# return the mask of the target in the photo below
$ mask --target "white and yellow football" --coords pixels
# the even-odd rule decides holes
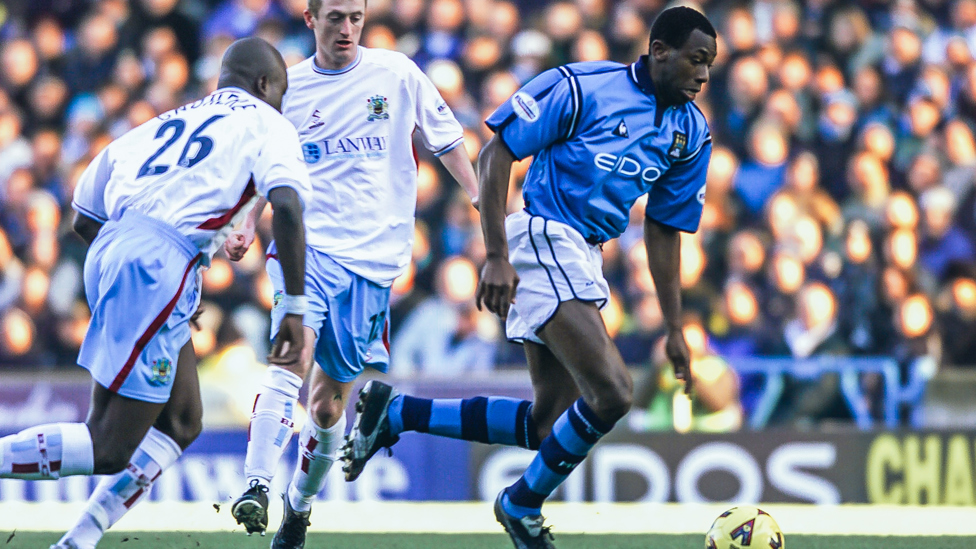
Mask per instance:
[[[754,506],[738,506],[730,509],[720,515],[713,523],[706,535],[705,544],[705,549],[785,549],[785,542],[783,534],[775,520],[769,514]]]

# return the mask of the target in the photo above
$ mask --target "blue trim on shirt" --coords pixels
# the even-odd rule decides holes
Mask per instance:
[[[326,76],[332,76],[344,74],[352,70],[359,65],[363,57],[362,48],[357,46],[357,54],[352,63],[340,69],[332,70],[319,67],[316,63],[314,54],[311,59],[311,66],[314,72]]]
[[[574,113],[569,130],[567,131],[566,140],[572,138],[579,126],[580,121],[583,109],[583,97],[581,84],[577,75],[569,67],[565,67],[570,74],[570,80],[571,90],[574,95],[574,100],[575,108]]]
[[[84,215],[96,221],[103,222],[101,223],[107,222],[108,219],[100,216],[80,205],[76,202],[72,201],[72,206],[75,210]]]
[[[441,149],[440,149],[432,154],[436,157],[439,157],[447,153],[456,148],[464,142],[464,136],[457,138],[457,139]]]

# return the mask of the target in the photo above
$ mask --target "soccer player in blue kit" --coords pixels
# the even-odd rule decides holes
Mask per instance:
[[[535,395],[532,402],[500,397],[431,400],[402,395],[384,383],[371,380],[361,392],[356,422],[343,452],[347,480],[353,480],[376,450],[394,444],[402,431],[416,431],[481,442],[515,445],[539,451],[522,477],[495,499],[495,514],[518,549],[553,547],[541,513],[542,503],[632,406],[632,379],[598,312],[610,296],[602,271],[601,244],[620,235],[627,228],[630,208],[641,195],[648,194],[644,231],[649,264],[667,326],[666,353],[687,390],[691,389],[690,355],[681,331],[680,232],[696,232],[702,212],[712,142],[705,117],[693,102],[708,77],[717,52],[715,29],[704,15],[685,6],[663,10],[651,27],[649,55],[628,66],[606,61],[571,64],[541,73],[502,105],[485,122],[496,134],[480,154],[481,217],[488,252],[478,291],[478,302],[505,319],[508,339],[523,342]],[[512,162],[535,156],[524,183],[525,210],[504,217]]]

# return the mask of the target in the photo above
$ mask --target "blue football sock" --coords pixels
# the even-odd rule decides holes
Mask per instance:
[[[501,503],[505,512],[517,518],[540,514],[542,503],[568,476],[585,457],[600,438],[614,426],[599,419],[581,397],[557,419],[550,434],[542,442],[538,453],[525,472],[516,483],[506,489]]]
[[[500,397],[477,397],[469,399],[423,399],[401,394],[391,403],[388,411],[391,429],[396,434],[405,431],[416,431],[453,438],[492,444],[502,444],[537,449],[539,445],[536,426],[531,414],[531,405],[529,401]]]

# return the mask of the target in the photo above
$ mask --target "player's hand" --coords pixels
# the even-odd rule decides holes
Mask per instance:
[[[241,260],[253,242],[255,235],[254,231],[243,230],[231,232],[224,244],[224,251],[232,261],[237,261]]]
[[[483,267],[476,297],[476,304],[479,310],[482,310],[482,303],[491,312],[496,314],[503,320],[507,319],[509,309],[515,298],[519,277],[507,258],[503,257],[489,257]]]
[[[665,352],[669,362],[673,365],[675,376],[678,380],[683,380],[685,384],[685,393],[690,395],[693,387],[693,379],[691,368],[690,352],[681,329],[673,329],[668,332],[665,348]]]
[[[270,364],[285,366],[296,364],[300,361],[304,344],[304,338],[303,315],[286,314],[282,321],[272,349],[268,359]]]

